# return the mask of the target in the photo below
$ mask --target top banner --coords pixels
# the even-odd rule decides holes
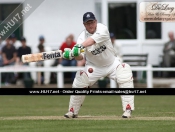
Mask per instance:
[[[175,2],[141,2],[140,5],[140,21],[143,22],[175,22]]]

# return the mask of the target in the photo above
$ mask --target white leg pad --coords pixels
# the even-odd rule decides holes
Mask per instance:
[[[134,95],[121,95],[122,104],[123,110],[124,112],[126,110],[126,106],[129,104],[131,108],[131,110],[134,110]]]
[[[78,95],[74,96],[76,95],[71,95],[70,98],[69,107],[68,111],[72,111],[75,115],[78,115],[78,113],[83,102],[84,102],[85,96],[86,95]]]
[[[77,71],[72,87],[73,88],[88,88],[89,84],[89,79],[87,74],[85,73],[87,72],[81,71]],[[83,102],[84,102],[85,96],[86,95],[78,95],[74,96],[76,95],[71,95],[70,98],[69,107],[68,111],[72,111],[75,115],[78,115],[78,113]]]
[[[121,64],[117,67],[116,72],[117,83],[119,84],[119,88],[134,88],[133,81],[133,77],[132,72],[130,67],[131,66],[126,63],[123,63]],[[126,106],[129,104],[131,108],[131,110],[134,110],[134,95],[121,95],[122,104],[123,108],[123,112],[124,111],[126,110]]]
[[[73,86],[71,87],[76,88],[85,88],[89,86],[89,78],[86,72],[84,71],[77,71],[73,84]]]
[[[119,88],[134,88],[133,81],[133,77],[132,72],[130,67],[131,66],[126,63],[123,63],[119,65],[118,66],[116,70],[116,75],[118,85],[119,83]]]

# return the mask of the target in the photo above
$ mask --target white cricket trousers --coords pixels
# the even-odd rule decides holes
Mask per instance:
[[[120,64],[122,63],[118,60],[120,59],[116,57],[114,62],[112,62],[114,63],[106,66],[100,67],[94,66],[94,65],[87,62],[87,64],[85,66],[84,71],[88,74],[90,85],[88,86],[91,86],[101,78],[104,77],[110,77],[108,78],[115,80],[113,81],[117,81],[116,76],[116,69],[119,64]],[[91,73],[88,72],[88,69],[91,68],[93,69],[93,72]]]

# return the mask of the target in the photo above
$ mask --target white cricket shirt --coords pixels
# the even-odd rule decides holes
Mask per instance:
[[[115,59],[115,53],[114,48],[112,44],[110,39],[109,32],[106,26],[98,22],[96,30],[94,34],[90,34],[85,28],[83,31],[79,36],[77,40],[77,43],[80,44],[84,42],[88,37],[91,37],[96,43],[91,46],[85,48],[84,56],[87,62],[99,67],[105,66],[109,65],[113,63]]]

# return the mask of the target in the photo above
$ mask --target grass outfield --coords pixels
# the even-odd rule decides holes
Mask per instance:
[[[0,96],[0,132],[64,132],[74,132],[72,131],[81,132],[120,132],[170,132],[175,132],[175,96],[135,96],[135,110],[132,115],[132,119],[122,119],[121,116],[123,114],[121,105],[121,101],[120,96],[110,95],[112,96],[87,96],[79,114],[79,118],[75,119],[65,119],[63,116],[67,111],[68,108],[69,96]]]

